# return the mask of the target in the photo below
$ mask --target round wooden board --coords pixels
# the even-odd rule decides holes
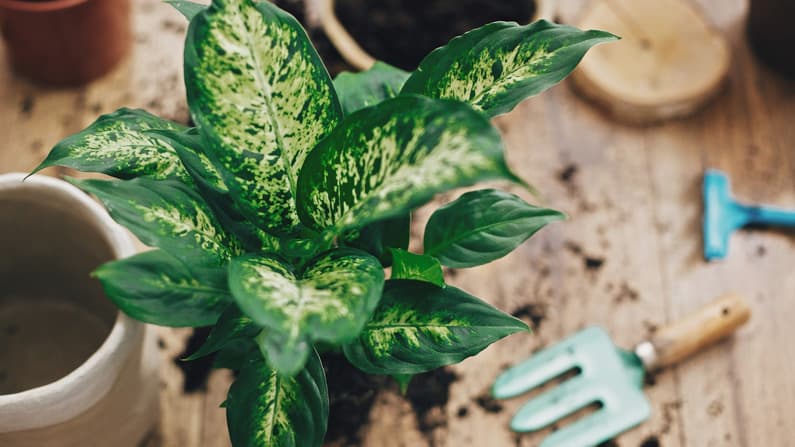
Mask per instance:
[[[727,41],[719,31],[713,28],[687,0],[602,0],[588,2],[576,25],[583,29],[600,29],[609,31],[621,37],[620,41],[598,46],[590,52],[572,76],[575,87],[586,96],[603,106],[619,120],[637,124],[648,124],[692,114],[700,108],[719,91],[727,75],[730,63],[730,51]]]

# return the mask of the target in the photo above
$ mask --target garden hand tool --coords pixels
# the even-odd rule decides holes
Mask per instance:
[[[500,399],[518,396],[570,371],[578,370],[579,374],[531,400],[520,409],[510,422],[511,429],[518,432],[536,431],[593,404],[600,404],[601,408],[566,427],[553,432],[541,443],[540,447],[583,447],[597,445],[639,424],[650,416],[651,408],[642,390],[646,373],[678,362],[730,334],[750,318],[750,309],[741,297],[730,294],[716,300],[682,320],[655,332],[651,338],[638,344],[632,352],[617,348],[603,329],[596,327],[587,328],[559,343],[543,350],[499,376],[492,389],[493,396]]]
[[[727,255],[730,235],[736,230],[751,224],[791,227],[795,227],[795,211],[781,209],[772,207],[742,204],[734,200],[731,196],[729,180],[725,173],[715,170],[709,170],[704,174],[703,187],[703,198],[704,204],[703,227],[704,258],[708,260],[721,259]]]

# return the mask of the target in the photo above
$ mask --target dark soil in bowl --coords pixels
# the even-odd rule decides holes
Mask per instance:
[[[357,42],[375,58],[407,70],[415,69],[424,56],[434,49],[445,44],[454,37],[493,21],[514,21],[527,24],[536,14],[536,0],[493,1],[489,0],[336,0],[336,12],[340,21]],[[320,29],[309,29],[309,34],[321,57],[332,75],[351,68],[343,59]],[[304,15],[304,4],[302,0],[273,0],[277,5],[293,14],[307,27]]]
[[[529,22],[535,14],[535,0],[494,1],[490,0],[336,0],[336,11],[340,21],[359,44],[374,57],[406,70],[414,70],[424,56],[434,49],[445,44],[452,38],[473,29],[494,21],[514,21],[522,23]]]

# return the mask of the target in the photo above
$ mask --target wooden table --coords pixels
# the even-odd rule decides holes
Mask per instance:
[[[736,290],[749,299],[755,312],[751,322],[732,339],[657,377],[647,391],[655,411],[650,421],[616,439],[619,446],[786,446],[795,443],[795,377],[795,273],[795,235],[774,231],[739,232],[732,240],[729,259],[708,265],[701,258],[700,217],[700,178],[705,167],[721,168],[730,174],[738,198],[795,207],[795,86],[756,64],[744,40],[744,0],[699,0],[711,18],[731,39],[734,55],[728,89],[703,112],[687,120],[648,128],[631,128],[614,123],[563,85],[522,104],[512,113],[496,120],[507,141],[509,162],[521,176],[539,187],[546,204],[568,212],[570,220],[547,228],[508,257],[489,265],[448,275],[448,281],[511,312],[520,310],[538,320],[534,335],[515,335],[452,369],[449,400],[424,415],[426,431],[421,434],[411,404],[391,390],[378,395],[369,424],[361,428],[362,445],[375,447],[420,446],[530,446],[538,444],[540,436],[518,436],[505,429],[511,414],[525,401],[518,399],[498,404],[483,398],[500,369],[586,325],[605,325],[618,343],[628,347],[655,328],[685,314],[725,291]],[[13,76],[5,66],[0,66],[0,172],[31,170],[60,138],[83,128],[99,114],[124,106],[146,108],[166,118],[187,121],[181,77],[181,50],[185,27],[183,19],[157,0],[135,0],[135,53],[124,65],[105,78],[79,90],[41,89]],[[159,431],[150,439],[148,446],[227,446],[223,401],[230,378],[227,372],[217,371],[210,376],[206,391],[183,394],[183,375],[172,359],[183,350],[188,331],[161,329],[162,363],[162,417]],[[564,19],[576,10],[578,0],[562,2]]]

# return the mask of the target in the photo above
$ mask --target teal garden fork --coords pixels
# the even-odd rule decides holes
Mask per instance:
[[[649,417],[651,408],[642,390],[646,373],[674,364],[730,334],[750,318],[750,309],[741,297],[729,293],[684,319],[655,332],[651,338],[638,344],[632,352],[617,348],[604,330],[597,327],[587,328],[559,343],[537,353],[527,360],[509,369],[498,377],[492,389],[493,397],[500,399],[518,396],[572,370],[580,371],[577,375],[526,403],[511,420],[511,429],[518,432],[530,432],[538,430],[591,405],[597,404],[601,407],[593,413],[551,434],[541,443],[540,447],[584,447],[597,445],[639,424]]]

